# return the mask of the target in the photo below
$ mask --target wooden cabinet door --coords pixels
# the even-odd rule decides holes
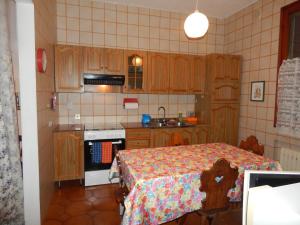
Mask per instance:
[[[227,79],[226,78],[225,71],[225,55],[215,54],[213,55],[211,55],[210,54],[208,63],[210,67],[210,72],[212,77],[214,81],[223,80]]]
[[[240,79],[240,72],[241,62],[241,58],[242,57],[238,56],[229,55],[225,57],[225,71],[226,77],[228,80],[235,81],[239,81]]]
[[[83,92],[83,80],[81,74],[80,60],[81,58],[81,51],[80,47],[73,46],[57,45],[55,48],[55,76],[56,92]]]
[[[164,147],[169,145],[171,138],[172,132],[171,134],[171,129],[163,128],[159,128],[157,129],[153,129],[151,132],[151,142],[150,146],[154,148],[157,147]]]
[[[238,142],[238,138],[239,120],[239,104],[231,104],[227,106],[227,122],[226,126],[227,130],[226,132],[227,136],[227,143],[232,145],[237,146]]]
[[[102,48],[87,47],[83,47],[82,49],[83,53],[83,71],[86,73],[104,73],[104,61],[103,63],[104,57],[104,52]]]
[[[104,65],[105,73],[108,74],[116,75],[117,74],[124,74],[124,50],[120,49],[104,49]]]
[[[169,90],[169,55],[164,53],[157,53],[149,52],[148,55],[148,77],[149,91],[153,93],[167,93]]]
[[[213,104],[211,110],[211,131],[212,135],[211,140],[213,142],[225,142],[226,144],[227,138],[226,127],[228,123],[227,119],[227,105],[225,104]]]
[[[203,56],[195,56],[193,60],[193,70],[191,75],[190,84],[190,92],[198,94],[201,94],[205,92],[206,80],[206,58]]]
[[[203,127],[197,126],[199,127],[195,127],[194,130],[193,135],[193,139],[192,144],[202,144],[209,143],[210,138],[209,133],[209,128],[207,126]]]
[[[218,102],[239,102],[240,96],[240,87],[239,82],[228,82],[224,81],[222,82],[216,82],[213,84],[212,97],[212,101]]]
[[[124,54],[125,76],[125,91],[128,93],[144,93],[148,90],[147,87],[148,60],[147,53],[148,52],[127,50]],[[141,60],[140,64],[135,61],[135,57],[137,57]]]
[[[175,93],[184,93],[188,92],[190,81],[191,83],[192,68],[193,64],[192,61],[192,57],[187,55],[172,54],[171,56],[170,54],[170,92]]]
[[[82,132],[55,132],[54,135],[54,161],[55,177],[55,181],[69,180],[76,179],[82,179],[84,176],[84,159],[83,140],[83,136]]]

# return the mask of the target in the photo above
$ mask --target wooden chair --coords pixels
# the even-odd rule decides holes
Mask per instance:
[[[201,176],[201,183],[200,192],[206,192],[206,197],[202,203],[202,208],[195,212],[207,219],[210,225],[211,225],[214,217],[220,212],[227,211],[230,205],[229,199],[227,196],[229,190],[235,186],[235,182],[238,176],[238,167],[232,168],[230,167],[230,163],[224,159],[218,159],[214,164],[212,168],[203,172]],[[188,214],[187,214],[182,217],[181,221],[179,220],[180,225],[184,224]]]
[[[177,132],[173,133],[172,133],[170,141],[168,145],[169,146],[173,146],[188,145],[189,143],[188,139],[187,138],[183,138],[181,134]]]
[[[121,162],[118,154],[118,150],[115,150],[115,155],[118,168],[119,176],[119,186],[115,192],[115,196],[116,200],[117,203],[123,205],[121,206],[125,209],[124,201],[127,196],[129,193],[129,191],[125,183],[124,182],[122,170],[121,166]],[[123,210],[122,215],[123,215],[125,210]]]
[[[262,156],[264,153],[264,145],[259,145],[257,138],[255,136],[251,135],[245,140],[247,141],[242,140],[239,147],[242,149],[249,151]]]

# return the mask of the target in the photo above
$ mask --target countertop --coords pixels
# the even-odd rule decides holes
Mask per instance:
[[[54,131],[56,132],[69,131],[84,131],[84,124],[60,124],[58,125],[57,125]]]
[[[148,124],[144,124],[140,122],[131,122],[127,123],[121,123],[122,126],[126,129],[131,129],[148,128],[153,129],[170,128],[185,128],[199,126],[206,126],[209,124],[201,124],[199,123],[195,124],[191,124],[191,126],[182,126],[184,127],[177,126],[173,126],[157,127],[153,127]]]

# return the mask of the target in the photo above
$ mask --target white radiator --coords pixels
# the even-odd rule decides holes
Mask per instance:
[[[294,149],[285,148],[281,148],[280,157],[280,163],[284,171],[300,171],[300,151],[292,150]]]

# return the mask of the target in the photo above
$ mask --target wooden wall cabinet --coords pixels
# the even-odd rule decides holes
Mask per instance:
[[[143,93],[147,92],[148,66],[148,56],[147,52],[127,50],[124,54],[125,76],[125,92],[130,93]]]
[[[191,78],[189,84],[189,90],[188,92],[195,94],[201,94],[205,93],[206,83],[206,57],[204,56],[194,56],[193,59],[193,69],[191,74]]]
[[[239,102],[240,94],[240,70],[241,60],[240,56],[228,55],[213,54],[208,56],[207,63],[208,73],[208,77],[210,77],[209,87],[212,97],[212,102],[216,102],[223,103],[221,102],[237,103]]]
[[[192,74],[193,72],[193,57],[188,55],[176,54],[171,54],[170,57],[170,67],[169,65],[170,73],[170,84],[169,88],[170,92],[175,93],[187,93],[190,87]]]
[[[148,78],[149,92],[152,93],[168,93],[169,89],[169,81],[170,77],[169,64],[169,54],[163,53],[148,52]]]
[[[83,92],[83,80],[81,74],[81,48],[76,46],[57,45],[55,48],[55,83],[57,92]]]
[[[69,180],[80,179],[84,179],[84,158],[83,135],[83,131],[66,131],[64,132],[56,132],[53,134],[54,142],[54,180],[57,181]]]
[[[124,60],[123,58],[124,54],[124,50],[120,49],[97,48],[92,47],[83,47],[82,49],[83,53],[83,57],[82,62],[83,66],[83,72],[86,73],[110,74],[114,75],[119,74],[124,74]]]

